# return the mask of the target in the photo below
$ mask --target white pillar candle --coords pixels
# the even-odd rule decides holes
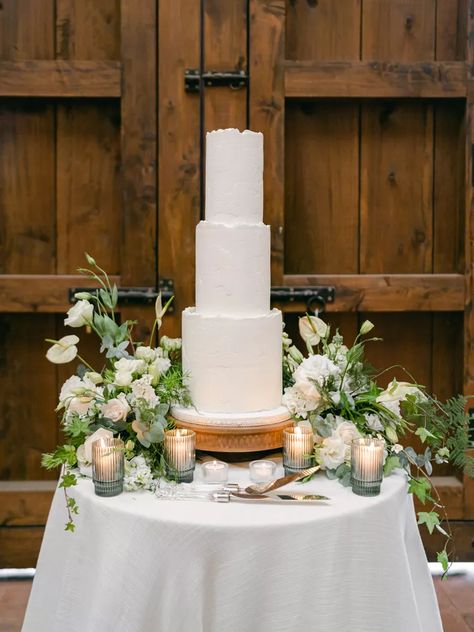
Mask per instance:
[[[102,438],[92,443],[92,469],[96,495],[103,496],[112,496],[120,493],[123,489],[124,467],[124,442],[119,438]]]
[[[196,433],[188,429],[177,428],[172,430],[165,431],[164,445],[168,476],[176,478],[179,482],[191,482],[193,479],[193,474],[195,466],[195,447]]]
[[[355,439],[352,443],[351,450],[351,480],[353,492],[358,495],[369,496],[380,494],[381,483],[383,476],[383,461],[385,444],[383,440],[376,439],[368,437]]]
[[[273,461],[265,460],[254,460],[249,465],[249,473],[251,481],[258,483],[263,483],[272,481],[275,477],[276,465]]]
[[[228,464],[224,462],[216,460],[211,460],[213,461],[208,461],[202,464],[201,469],[204,481],[207,483],[215,484],[226,483],[228,479]]]
[[[283,449],[283,462],[286,474],[311,467],[312,462],[312,455],[314,444],[313,430],[306,426],[295,426],[284,430],[283,435],[284,440]]]

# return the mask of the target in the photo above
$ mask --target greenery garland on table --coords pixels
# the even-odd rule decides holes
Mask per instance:
[[[380,338],[361,339],[373,329],[373,324],[368,320],[363,323],[352,347],[347,347],[338,331],[332,336],[328,325],[318,317],[307,315],[299,320],[299,331],[306,344],[309,356],[305,358],[285,333],[283,368],[285,389],[282,400],[298,423],[311,425],[316,436],[314,459],[325,469],[327,477],[337,479],[344,485],[350,485],[350,448],[352,440],[360,436],[382,438],[386,445],[384,472],[386,476],[400,467],[407,472],[409,484],[408,491],[429,507],[428,511],[418,511],[418,524],[425,524],[431,535],[436,528],[445,538],[445,545],[437,555],[445,573],[448,569],[453,540],[445,507],[430,477],[433,471],[432,462],[439,464],[449,462],[474,477],[474,459],[465,453],[469,446],[468,421],[466,410],[466,397],[458,396],[443,402],[430,395],[409,376],[412,382],[399,382],[393,379],[384,390],[374,381],[395,366],[376,374],[364,359],[365,343]],[[425,449],[419,454],[407,443],[416,436],[420,439]],[[446,530],[440,523],[445,520]]]
[[[425,524],[431,534],[436,529],[446,537],[445,547],[438,553],[438,560],[447,572],[452,538],[444,505],[430,479],[433,463],[450,463],[474,477],[474,459],[465,455],[469,444],[466,399],[460,395],[442,403],[415,382],[397,382],[394,378],[384,390],[374,381],[393,367],[376,375],[364,358],[365,343],[379,338],[362,339],[374,328],[370,320],[363,323],[352,347],[347,347],[338,331],[331,336],[330,327],[318,317],[307,315],[299,320],[299,330],[308,350],[308,358],[304,356],[283,332],[283,401],[298,424],[310,424],[315,434],[314,460],[325,469],[327,477],[337,479],[344,485],[350,485],[350,446],[353,439],[362,436],[370,436],[384,439],[386,444],[385,476],[401,467],[407,472],[410,492],[430,509],[418,512],[418,523]],[[117,289],[91,256],[86,255],[89,266],[78,271],[99,285],[94,292],[77,292],[77,302],[68,312],[65,325],[75,328],[85,327],[99,336],[105,364],[98,371],[78,354],[79,336],[70,335],[57,340],[46,340],[52,344],[46,355],[51,362],[58,364],[79,360],[77,372],[62,385],[57,411],[61,413],[61,425],[67,441],[52,453],[43,455],[42,465],[49,469],[63,466],[59,486],[65,490],[68,513],[67,530],[74,531],[73,515],[78,512],[77,502],[66,491],[77,483],[77,469],[84,475],[91,475],[92,442],[102,436],[120,435],[125,444],[125,490],[152,489],[154,479],[165,474],[163,447],[164,430],[174,425],[168,413],[172,404],[191,405],[189,394],[184,384],[181,363],[181,340],[162,336],[157,349],[151,346],[172,298],[163,308],[160,295],[156,303],[156,316],[148,345],[132,341],[134,321],[116,323]],[[406,443],[415,435],[426,448],[420,455]]]

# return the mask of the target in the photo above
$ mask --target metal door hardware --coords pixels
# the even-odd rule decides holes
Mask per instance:
[[[184,82],[186,91],[196,93],[200,92],[201,83],[206,87],[229,87],[236,90],[248,86],[248,74],[244,71],[231,71],[227,72],[213,71],[207,71],[201,74],[199,70],[195,69],[187,69],[185,72]]]
[[[330,286],[304,286],[300,287],[278,286],[271,287],[271,300],[281,302],[305,302],[307,311],[308,312],[324,311],[326,304],[334,302],[335,294],[335,288]]]

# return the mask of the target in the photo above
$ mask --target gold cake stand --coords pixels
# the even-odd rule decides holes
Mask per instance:
[[[174,408],[171,412],[177,427],[193,430],[196,434],[196,449],[203,451],[222,453],[236,453],[259,452],[273,450],[283,447],[283,430],[293,425],[294,421],[289,417],[289,412],[282,408],[275,411],[269,411],[267,415],[254,415],[250,414],[247,418],[243,417],[237,418],[233,421],[226,420],[224,424],[217,416],[205,416],[189,409],[179,408]]]

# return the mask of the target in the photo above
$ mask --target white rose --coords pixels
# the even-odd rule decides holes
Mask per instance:
[[[342,439],[346,446],[350,446],[353,440],[358,438],[361,436],[358,430],[355,425],[351,422],[347,421],[342,421],[336,428],[333,434],[334,435],[338,436]]]
[[[56,364],[63,364],[72,361],[76,356],[78,351],[76,346],[80,339],[75,335],[63,336],[60,340],[54,342],[53,346],[48,349],[46,356],[49,361]]]
[[[321,465],[328,469],[335,469],[345,461],[346,457],[346,446],[341,437],[334,433],[331,437],[324,439],[318,452]]]
[[[313,355],[304,360],[295,371],[293,375],[295,381],[295,385],[305,397],[319,403],[321,396],[316,385],[323,386],[326,379],[332,375],[340,375],[340,368],[325,356],[319,355]]]
[[[68,413],[71,414],[75,413],[80,416],[84,416],[88,413],[89,409],[93,403],[93,398],[89,396],[83,396],[79,397],[75,397],[71,399],[68,408]]]
[[[123,370],[117,372],[115,376],[114,383],[119,386],[125,387],[130,386],[133,380],[133,377],[131,372]]]
[[[146,362],[151,362],[155,359],[156,355],[155,350],[148,346],[141,346],[137,348],[135,353],[135,357]]]
[[[316,398],[307,398],[296,386],[285,388],[284,394],[282,400],[282,404],[287,408],[291,415],[305,419],[307,416],[308,412],[318,409],[320,399]]]
[[[378,415],[374,414],[365,414],[364,416],[366,421],[367,427],[372,430],[377,432],[383,430],[383,426]]]
[[[317,345],[320,341],[320,339],[326,336],[328,328],[325,322],[315,316],[307,316],[309,315],[299,318],[299,332],[304,341],[311,346]]]
[[[115,362],[115,367],[116,371],[120,372],[124,371],[125,372],[142,374],[146,369],[146,363],[141,359],[136,359],[122,358]]]
[[[101,409],[102,414],[113,422],[118,422],[126,419],[127,416],[131,409],[126,399],[125,394],[120,393],[117,398],[112,399],[102,406]]]
[[[94,307],[89,301],[85,300],[79,300],[67,313],[67,317],[64,321],[64,324],[71,327],[81,327],[91,323],[93,314]]]
[[[152,377],[154,381],[158,381],[161,375],[167,372],[171,365],[171,361],[168,358],[158,357],[148,366],[148,372]]]
[[[59,401],[67,406],[70,400],[76,393],[77,389],[83,387],[83,383],[80,377],[73,375],[64,382],[61,389],[59,397]]]

